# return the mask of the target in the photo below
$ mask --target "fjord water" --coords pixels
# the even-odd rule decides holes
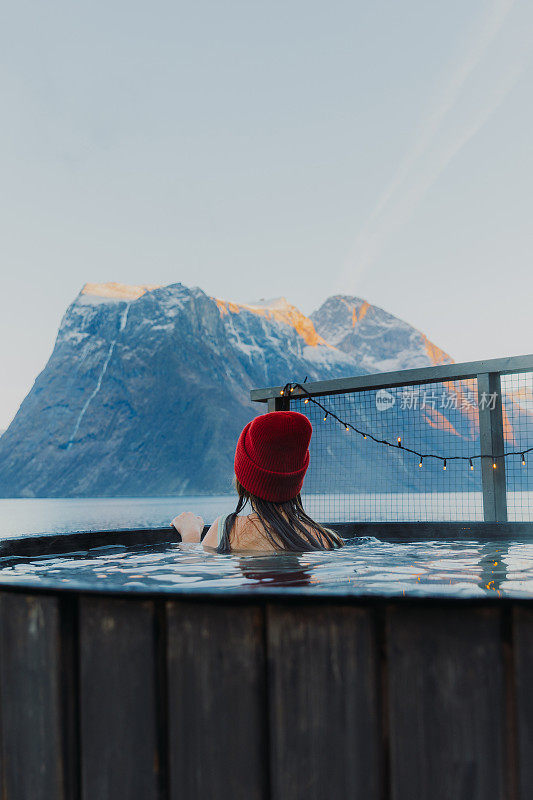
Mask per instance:
[[[201,496],[111,498],[41,499],[0,499],[0,539],[41,534],[56,534],[81,531],[122,530],[136,528],[163,528],[169,526],[171,519],[182,511],[190,510],[202,517],[209,524],[220,515],[235,510],[236,495],[199,495]],[[304,500],[305,509],[317,520],[326,522],[361,521],[409,521],[483,520],[482,495],[478,492],[435,493],[305,495]],[[508,492],[509,521],[528,521],[533,502],[533,492]]]
[[[67,499],[47,498],[19,498],[0,501],[0,539],[49,533],[71,533],[77,531],[127,530],[133,528],[164,528],[170,526],[170,520],[182,511],[192,511],[202,517],[209,524],[221,514],[227,514],[235,508],[236,494],[171,497],[100,497]],[[429,522],[452,520],[483,520],[483,502],[480,492],[425,492],[396,494],[306,495],[304,501],[305,508],[314,518],[323,522],[354,522],[371,520],[375,522],[425,520]],[[508,492],[509,521],[528,521],[533,503],[533,492]]]
[[[10,538],[29,535],[46,534],[57,534],[82,531],[122,530],[136,528],[160,528],[169,526],[171,519],[182,511],[189,510],[202,516],[207,523],[220,514],[229,512],[235,508],[235,497],[226,495],[195,497],[133,498],[20,499],[0,499],[0,538]]]

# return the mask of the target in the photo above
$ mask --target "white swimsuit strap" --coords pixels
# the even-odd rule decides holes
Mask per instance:
[[[219,518],[217,536],[217,547],[221,543],[224,532],[224,526],[228,515],[224,515]]]

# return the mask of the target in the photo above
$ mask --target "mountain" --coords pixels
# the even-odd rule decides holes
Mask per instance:
[[[327,342],[347,354],[356,355],[359,365],[370,373],[450,363],[454,360],[435,345],[423,334],[402,320],[358,297],[339,295],[328,298],[310,317],[316,331]]]
[[[357,298],[331,297],[309,319],[283,298],[239,304],[207,296],[200,288],[189,288],[179,283],[165,287],[87,284],[64,314],[52,355],[0,441],[0,497],[150,496],[226,492],[231,488],[235,439],[247,420],[266,409],[249,402],[249,389],[292,381],[315,380],[366,373],[377,368],[400,368],[438,363],[450,359],[410,326]]]

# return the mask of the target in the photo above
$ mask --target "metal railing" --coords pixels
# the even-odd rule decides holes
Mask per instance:
[[[487,522],[530,521],[533,517],[533,452],[527,456],[533,445],[533,355],[519,356],[360,376],[252,390],[251,400],[266,403],[269,411],[292,409],[309,415],[314,427],[311,465],[303,489],[326,519],[355,515],[359,520],[483,520]]]

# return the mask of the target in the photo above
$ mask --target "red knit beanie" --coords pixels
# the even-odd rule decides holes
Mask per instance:
[[[238,441],[235,454],[235,473],[238,481],[249,493],[268,501],[280,503],[295,498],[300,492],[309,462],[309,452],[308,448],[312,432],[312,425],[306,416],[300,413],[289,411],[277,411],[258,416],[244,427]]]

